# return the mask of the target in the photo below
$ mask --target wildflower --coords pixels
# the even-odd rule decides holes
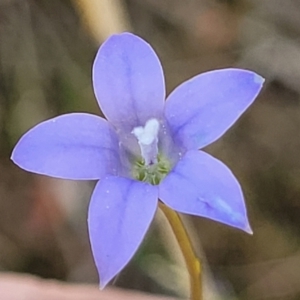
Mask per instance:
[[[61,178],[77,180],[99,180],[92,195],[88,213],[88,221],[90,240],[95,261],[100,277],[100,286],[104,287],[130,260],[143,239],[156,211],[159,199],[173,209],[179,212],[205,217],[250,232],[242,191],[238,182],[229,169],[220,161],[199,149],[211,144],[226,132],[254,100],[261,88],[264,80],[258,75],[250,71],[237,69],[222,69],[201,74],[180,85],[170,94],[165,103],[165,87],[162,67],[153,49],[142,39],[132,34],[124,33],[109,38],[100,48],[94,62],[93,71],[93,86],[99,105],[107,120],[95,115],[84,113],[75,113],[63,115],[41,123],[30,130],[20,139],[12,154],[12,160],[23,169],[36,173]]]

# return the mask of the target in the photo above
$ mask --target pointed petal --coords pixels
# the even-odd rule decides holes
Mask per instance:
[[[167,177],[161,183],[159,187],[159,198],[167,205],[173,209],[180,212],[205,217],[231,226],[236,227],[251,233],[251,230],[248,221],[242,190],[237,180],[231,172],[223,163],[204,152],[192,150],[186,153]]]
[[[96,187],[90,203],[88,221],[90,240],[95,262],[100,276],[100,287],[104,288],[110,280],[120,272],[134,255],[142,241],[156,212],[158,195],[157,186],[153,186],[149,184],[120,177],[107,177],[99,182]]]
[[[264,79],[255,73],[246,70],[234,69],[222,69],[201,74],[187,81],[175,89],[168,98],[166,102],[165,112],[165,116],[169,123],[174,137],[187,149],[198,149],[206,146],[219,138],[232,126],[245,110],[249,107],[256,97],[261,89]]]
[[[59,116],[41,123],[24,134],[15,147],[12,154],[12,159],[15,164],[28,171],[36,173],[60,178],[71,179],[99,179],[107,174],[116,174],[120,167],[120,160],[118,151],[118,140],[116,134],[106,120],[94,115],[82,113],[76,113]]]
[[[157,56],[151,46],[139,37],[129,33],[122,33],[124,34],[114,35],[107,40],[100,48],[95,59],[93,69],[93,82],[95,94],[101,109],[109,121],[118,128],[128,132],[132,131],[135,126],[144,126],[148,119],[161,117],[165,98],[165,87],[162,67]]]

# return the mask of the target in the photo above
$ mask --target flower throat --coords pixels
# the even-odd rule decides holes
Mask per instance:
[[[153,118],[148,120],[144,126],[135,127],[132,132],[137,139],[140,147],[142,159],[139,159],[134,162],[133,171],[133,176],[138,180],[148,182],[154,185],[159,184],[162,179],[169,173],[170,169],[170,163],[163,156],[159,154],[158,149],[158,136],[160,125],[157,119]]]

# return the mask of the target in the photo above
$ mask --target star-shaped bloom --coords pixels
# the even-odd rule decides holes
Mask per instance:
[[[165,85],[162,67],[154,51],[144,40],[130,33],[124,33],[110,37],[100,48],[93,64],[93,86],[98,103],[106,118],[86,113],[77,113],[67,114],[42,122],[30,130],[19,140],[12,154],[12,160],[23,169],[36,173],[60,178],[76,180],[99,180],[92,195],[88,213],[88,223],[90,240],[94,258],[100,277],[100,284],[102,288],[128,263],[141,243],[156,212],[159,199],[169,207],[179,212],[205,217],[250,232],[242,190],[237,180],[231,172],[222,162],[199,149],[209,145],[223,135],[252,103],[262,87],[264,79],[251,71],[236,69],[224,69],[207,72],[194,77],[179,86],[165,99]]]

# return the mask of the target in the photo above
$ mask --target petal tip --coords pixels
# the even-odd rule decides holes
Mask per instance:
[[[249,223],[247,223],[245,227],[243,229],[245,232],[251,235],[253,235],[253,231]]]
[[[255,73],[254,74],[254,82],[262,86],[264,84],[265,80],[266,79],[261,76]]]
[[[121,39],[125,41],[123,42],[127,42],[129,40],[143,40],[141,41],[146,42],[138,36],[130,32],[120,32],[122,33],[117,33],[112,35],[107,39],[105,43],[107,43],[109,41],[116,41],[116,39]]]
[[[15,163],[15,148],[14,148],[11,154],[10,159],[11,161]]]
[[[12,151],[10,158],[11,161],[16,165],[22,168],[25,168],[21,165],[23,164],[20,162],[20,156],[19,158],[20,154],[19,147],[19,141],[15,146],[13,150]]]
[[[99,287],[100,290],[103,290],[107,285],[110,281],[112,279],[105,279],[105,280],[100,278]]]

